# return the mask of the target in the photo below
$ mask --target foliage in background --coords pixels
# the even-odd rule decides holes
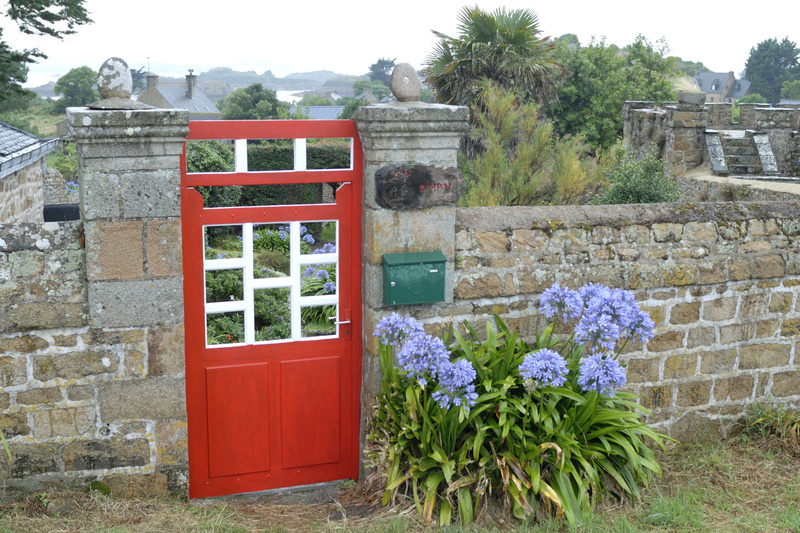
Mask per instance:
[[[100,96],[96,89],[97,81],[97,72],[86,66],[71,69],[68,73],[58,79],[54,87],[55,94],[62,96],[58,99],[53,101],[51,114],[61,114],[65,113],[67,108],[72,107],[81,107],[99,100]]]
[[[61,149],[54,153],[50,163],[62,176],[66,182],[76,182],[78,179],[78,163],[77,150],[74,142],[67,142],[65,141]]]
[[[639,497],[639,487],[660,470],[649,442],[663,446],[663,438],[642,421],[642,408],[635,403],[635,395],[617,389],[625,385],[625,370],[616,359],[628,341],[649,341],[654,326],[647,313],[639,309],[631,292],[592,284],[575,291],[555,285],[541,295],[542,313],[553,320],[530,344],[518,338],[496,317],[497,329],[489,321],[483,334],[466,325],[466,337],[455,332],[451,355],[444,342],[425,333],[417,321],[394,314],[381,320],[374,334],[380,338],[379,356],[383,377],[369,437],[367,455],[385,478],[384,505],[406,496],[429,523],[438,511],[440,525],[448,525],[454,517],[467,524],[483,511],[492,497],[500,500],[517,518],[565,517],[572,526],[585,520],[596,503],[608,496],[624,499]]]
[[[186,146],[186,159],[187,171],[191,173],[204,172],[230,172],[234,170],[235,156],[233,147],[216,140],[189,141]],[[230,207],[240,205],[242,194],[242,186],[227,186],[223,187],[197,187],[198,192],[202,193],[206,206],[221,207]]]
[[[31,35],[48,36],[62,39],[64,35],[76,33],[75,27],[92,22],[82,0],[8,0],[7,11],[3,14],[16,23],[22,33]],[[2,28],[0,28],[0,103],[25,91],[21,86],[27,79],[28,69],[27,65],[47,57],[37,49],[17,51],[11,48],[2,38]]]
[[[540,115],[538,105],[532,102],[522,103],[519,95],[485,79],[481,84],[485,111],[479,112],[473,119],[476,125],[470,133],[471,139],[480,149],[475,157],[463,165],[467,185],[459,205],[469,206],[577,204],[582,202],[592,191],[597,178],[594,166],[580,137],[574,136],[554,136],[552,124]]]
[[[779,42],[775,37],[759,42],[756,47],[751,48],[749,56],[746,62],[743,77],[751,82],[751,90],[764,96],[768,102],[775,103],[779,101],[782,86],[784,82],[789,81],[800,80],[800,51],[796,43],[785,37]]]
[[[530,9],[507,10],[504,6],[490,13],[475,7],[465,6],[459,14],[458,36],[452,37],[434,30],[434,34],[440,39],[427,59],[423,73],[424,81],[436,92],[439,102],[449,104],[479,106],[480,93],[477,82],[485,78],[492,80],[502,87],[519,92],[526,101],[546,102],[554,95],[554,83],[565,74],[565,69],[552,57],[553,46],[546,37],[541,36],[537,15]]]
[[[674,59],[667,56],[668,48],[664,41],[652,44],[640,34],[633,44],[621,49],[602,40],[598,42],[592,41],[588,47],[576,47],[561,43],[554,53],[555,58],[571,72],[556,88],[557,99],[547,108],[546,113],[554,122],[557,132],[561,135],[582,135],[596,153],[609,148],[622,136],[623,127],[622,108],[625,101],[634,100],[654,101],[658,104],[676,98],[671,81],[675,76]]]
[[[390,84],[392,71],[395,66],[396,58],[390,59],[381,57],[369,67],[369,77],[372,82],[376,82],[388,87]]]
[[[784,405],[775,405],[760,403],[755,403],[748,406],[743,425],[742,432],[748,439],[753,438],[776,437],[795,447],[800,451],[800,410],[794,409],[789,409]]]
[[[289,104],[278,99],[277,94],[274,90],[265,88],[261,83],[255,83],[246,87],[237,89],[227,95],[216,103],[220,110],[223,118],[229,120],[259,120],[288,118]]]
[[[665,174],[663,163],[652,151],[639,154],[625,151],[619,144],[606,155],[611,158],[611,168],[606,175],[607,185],[592,202],[596,204],[622,204],[671,202],[677,200],[679,196],[678,182],[669,174]]]
[[[800,100],[800,79],[790,81],[786,81],[782,84],[781,89],[781,93],[780,95],[782,99]]]

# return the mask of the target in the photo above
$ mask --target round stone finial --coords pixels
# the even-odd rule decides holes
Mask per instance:
[[[419,101],[421,97],[421,85],[416,72],[412,66],[408,63],[400,63],[395,66],[392,73],[390,84],[390,88],[396,100],[402,102]]]
[[[129,67],[125,61],[117,57],[113,57],[106,60],[100,68],[97,83],[98,91],[103,99],[117,98],[128,99],[131,97],[133,87],[132,78]]]

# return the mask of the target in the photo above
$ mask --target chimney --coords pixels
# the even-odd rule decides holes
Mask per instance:
[[[152,89],[156,89],[158,85],[158,75],[152,74],[148,74],[146,77],[146,89],[148,90]]]
[[[194,98],[197,79],[197,76],[193,74],[193,70],[191,68],[188,75],[186,75],[187,89],[186,93],[189,98]]]

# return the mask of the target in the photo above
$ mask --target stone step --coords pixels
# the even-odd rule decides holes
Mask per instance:
[[[750,165],[732,164],[728,164],[729,171],[733,174],[758,175],[762,173],[761,165]]]

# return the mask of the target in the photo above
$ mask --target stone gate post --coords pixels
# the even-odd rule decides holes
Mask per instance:
[[[377,358],[377,344],[372,335],[376,324],[384,316],[394,311],[411,314],[430,309],[430,305],[420,306],[388,307],[383,300],[383,254],[440,251],[446,257],[445,304],[452,304],[455,243],[455,203],[463,188],[463,178],[457,170],[457,154],[462,137],[468,129],[469,108],[419,102],[419,92],[409,95],[403,87],[398,90],[398,79],[419,83],[410,64],[398,64],[393,74],[392,88],[397,100],[389,104],[360,107],[354,116],[364,150],[363,270],[364,336],[365,349],[362,398],[362,443],[366,424],[380,380],[380,370]]]
[[[69,129],[79,151],[80,205],[85,237],[88,319],[90,334],[142,347],[137,353],[124,354],[125,379],[97,381],[96,390],[99,419],[113,429],[118,424],[141,428],[151,448],[139,462],[148,471],[146,483],[156,483],[162,489],[185,490],[187,463],[183,328],[183,305],[180,206],[180,156],[188,130],[188,111],[173,109],[112,109],[106,108],[70,108],[67,113]]]

